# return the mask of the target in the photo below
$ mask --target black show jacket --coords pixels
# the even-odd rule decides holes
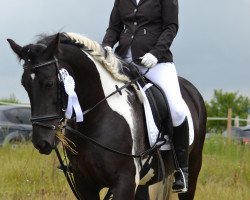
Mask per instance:
[[[136,63],[140,63],[139,57],[142,57],[146,53],[150,52],[157,58],[159,62],[173,62],[173,57],[171,51],[169,49],[178,31],[178,0],[141,0],[137,6],[136,0],[115,0],[114,6],[111,13],[109,25],[103,40],[103,45],[113,47],[119,41],[117,48],[115,49],[115,53],[122,58],[123,58],[126,54],[130,46],[131,48],[133,59]]]

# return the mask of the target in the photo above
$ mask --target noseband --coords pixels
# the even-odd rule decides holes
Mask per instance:
[[[59,77],[58,81],[57,94],[57,102],[60,103],[59,111],[60,113],[51,114],[31,116],[30,120],[32,123],[32,125],[36,125],[39,126],[53,130],[57,130],[56,129],[61,123],[64,119],[65,118],[64,116],[66,105],[64,99],[64,91],[63,84],[62,80],[63,80],[61,75],[59,72],[59,66],[58,61],[56,57],[54,57],[54,59],[50,61],[39,64],[32,67],[33,72],[34,71],[40,68],[53,64],[56,68],[57,73]],[[56,120],[54,119],[59,119],[60,121],[58,125],[52,125],[44,122],[52,120]]]

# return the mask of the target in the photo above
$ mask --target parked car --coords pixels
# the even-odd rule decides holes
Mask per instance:
[[[232,139],[235,140],[236,140],[243,144],[250,144],[250,126],[246,126],[242,127],[232,127],[231,133],[232,135]],[[225,131],[221,134],[226,137],[227,137],[227,131]]]
[[[16,105],[0,105],[0,145],[4,145],[9,143],[22,142],[27,141],[31,139],[32,131],[32,126],[30,121],[31,111],[30,106]]]
[[[250,125],[243,127],[240,128],[243,130],[242,139],[242,143],[246,144],[250,144]]]

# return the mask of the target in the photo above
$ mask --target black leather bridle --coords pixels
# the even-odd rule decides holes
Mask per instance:
[[[36,71],[36,70],[52,64],[55,66],[57,74],[58,74],[59,78],[58,77],[57,101],[59,104],[58,113],[49,114],[41,115],[32,115],[30,119],[30,120],[32,123],[32,125],[41,126],[52,130],[56,130],[59,125],[60,127],[61,122],[65,119],[65,114],[66,104],[64,100],[65,94],[63,84],[63,80],[61,75],[59,71],[60,67],[59,69],[58,59],[55,57],[54,56],[53,60],[36,65],[32,67],[32,71]],[[59,120],[59,124],[55,125],[52,125],[44,122],[46,122],[51,120],[55,120],[55,119]]]
[[[32,125],[41,126],[41,127],[50,129],[56,131],[59,129],[61,132],[65,127],[62,126],[62,123],[65,119],[65,109],[66,111],[65,95],[64,88],[62,74],[61,76],[58,60],[55,56],[53,60],[49,61],[36,65],[32,67],[32,71],[36,71],[36,70],[52,64],[55,66],[56,70],[56,74],[58,74],[57,101],[59,104],[59,113],[40,115],[32,115],[30,119],[32,123]],[[75,196],[78,200],[84,200],[84,198],[82,197],[77,189],[73,176],[68,171],[65,165],[58,149],[56,145],[55,144],[54,149],[67,181],[71,189]],[[51,120],[59,120],[58,124],[51,124],[45,123]]]

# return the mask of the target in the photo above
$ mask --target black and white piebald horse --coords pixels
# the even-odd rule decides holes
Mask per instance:
[[[59,33],[55,35],[41,37],[38,42],[21,47],[12,40],[8,39],[11,47],[20,59],[24,61],[23,67],[22,84],[29,95],[32,113],[33,132],[32,141],[41,154],[50,154],[62,138],[58,136],[60,131],[65,132],[64,143],[72,147],[66,150],[79,199],[95,200],[99,199],[99,191],[106,187],[110,189],[113,198],[118,200],[149,199],[148,190],[151,195],[151,185],[160,181],[162,174],[158,158],[152,160],[145,176],[140,177],[142,166],[150,155],[145,155],[139,158],[128,155],[140,155],[150,148],[146,132],[146,127],[143,107],[136,88],[132,83],[124,87],[124,83],[129,83],[130,79],[120,72],[121,61],[96,42],[75,33]],[[190,149],[189,164],[189,189],[187,193],[179,194],[179,199],[193,199],[202,160],[202,151],[205,134],[206,114],[204,102],[200,94],[192,84],[180,77],[180,85],[183,96],[191,112],[194,128],[194,141]],[[169,151],[162,154],[166,175],[173,173],[172,153]],[[170,183],[165,180],[164,190],[157,199],[168,199],[167,188],[172,188]],[[65,129],[65,114],[69,116]],[[87,138],[79,137],[79,132]],[[123,152],[122,155],[113,151]],[[157,155],[156,151],[150,154]],[[151,199],[157,198],[151,196]]]

